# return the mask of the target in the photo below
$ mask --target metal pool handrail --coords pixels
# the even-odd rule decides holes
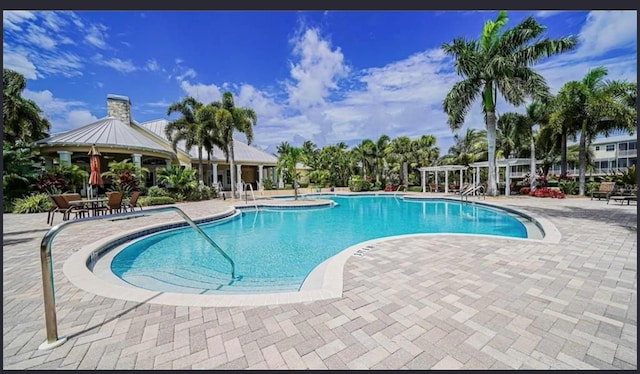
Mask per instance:
[[[156,208],[148,209],[143,212],[130,212],[98,216],[84,218],[71,221],[65,221],[50,229],[44,236],[41,242],[40,251],[44,299],[46,329],[47,335],[47,340],[38,347],[42,350],[51,349],[63,344],[66,340],[66,337],[59,338],[57,332],[57,326],[55,302],[55,295],[53,275],[53,266],[51,256],[51,246],[54,238],[63,229],[74,223],[116,218],[125,217],[129,218],[143,215],[160,213],[170,211],[174,211],[181,215],[183,219],[217,250],[231,265],[232,269],[231,275],[235,280],[235,263],[190,217],[179,208],[174,206],[168,206]]]

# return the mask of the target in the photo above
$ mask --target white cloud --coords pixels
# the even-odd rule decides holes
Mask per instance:
[[[88,27],[87,34],[85,37],[85,41],[90,44],[98,48],[102,49],[106,49],[108,46],[106,40],[107,36],[106,31],[107,31],[107,27],[101,24],[93,24]]]
[[[195,78],[197,74],[194,69],[190,68],[188,68],[185,72],[181,74],[176,76],[176,79],[179,81],[183,81],[186,79],[191,78]]]
[[[564,11],[552,11],[547,10],[543,11],[538,11],[534,13],[535,17],[542,18],[546,18],[558,15],[564,13]]]
[[[160,67],[158,63],[155,59],[152,59],[148,60],[146,65],[146,69],[150,71],[156,71],[160,70]]]
[[[63,131],[70,129],[72,129],[89,124],[98,120],[98,118],[92,114],[89,110],[71,110],[65,114],[64,121],[60,126]]]
[[[294,80],[294,84],[286,84],[289,95],[289,103],[293,106],[301,108],[322,104],[332,89],[336,89],[338,80],[348,75],[349,69],[343,62],[344,58],[340,48],[332,49],[328,41],[321,38],[317,29],[307,29],[299,40],[295,41],[293,54],[299,61],[291,64],[290,71],[291,76]]]
[[[123,73],[129,73],[137,70],[138,69],[131,60],[123,60],[119,58],[111,58],[109,59],[100,54],[96,54],[92,59],[97,64],[113,68],[113,69]]]
[[[20,25],[25,22],[36,18],[32,11],[25,11],[19,10],[15,11],[11,11],[3,10],[3,28],[16,31],[21,31],[22,29]]]
[[[213,101],[217,101],[221,100],[221,92],[220,87],[214,84],[207,85],[200,83],[192,84],[187,81],[181,81],[180,86],[188,95],[193,97],[197,100],[204,103],[209,103]]]
[[[576,52],[576,56],[583,56],[588,57],[595,56],[599,56],[607,52],[622,48],[637,47],[637,11],[591,11],[588,15],[579,36],[581,44]]]
[[[55,48],[57,43],[48,35],[46,30],[41,27],[33,25],[30,25],[27,32],[25,36],[26,40],[34,44],[35,46],[46,49],[51,50]]]
[[[26,89],[23,93],[23,97],[33,100],[43,112],[52,124],[51,133],[55,133],[75,128],[95,121],[99,119],[86,109],[86,104],[80,101],[66,100],[54,97],[53,93],[49,90],[37,91],[33,91]]]
[[[3,49],[3,67],[6,68],[11,69],[23,75],[26,79],[30,79],[35,80],[38,76],[37,70],[35,66],[28,58],[21,54],[14,52],[8,51],[5,46]]]

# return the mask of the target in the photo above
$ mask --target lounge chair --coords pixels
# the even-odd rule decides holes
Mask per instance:
[[[123,192],[111,192],[107,193],[108,197],[107,206],[100,207],[95,210],[95,215],[105,214],[109,213],[110,214],[117,212],[117,213],[121,212],[123,208],[122,204],[123,196]]]
[[[608,200],[609,198],[615,191],[616,185],[615,187],[615,182],[602,182],[599,187],[598,191],[593,191],[591,195],[591,200],[595,199],[596,197],[599,201],[602,197],[603,198]]]
[[[70,204],[64,195],[50,195],[55,207],[50,213],[50,225],[52,225],[55,217],[55,213],[62,213],[63,217],[63,222],[69,219],[71,213],[75,213],[76,218],[83,217],[88,215],[89,211],[81,206],[75,205]]]
[[[122,204],[122,208],[125,212],[129,210],[133,212],[137,206],[138,207],[142,210],[142,206],[138,203],[138,199],[140,195],[140,191],[133,191],[128,201],[124,201]]]
[[[622,206],[626,200],[628,206],[630,205],[630,201],[637,201],[637,187],[633,189],[623,189],[617,190],[608,196],[607,201],[608,205],[610,200],[619,201]]]

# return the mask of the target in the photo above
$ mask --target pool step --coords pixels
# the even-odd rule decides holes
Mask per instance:
[[[177,269],[166,271],[156,269],[152,271],[143,271],[127,272],[124,276],[125,280],[140,287],[168,292],[176,292],[208,294],[225,293],[249,293],[272,292],[297,291],[304,279],[300,278],[275,279],[263,278],[248,278],[239,276],[233,281],[228,274],[209,271],[207,274]]]

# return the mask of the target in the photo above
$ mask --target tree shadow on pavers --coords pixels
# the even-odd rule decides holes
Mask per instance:
[[[520,207],[524,210],[554,218],[566,218],[591,220],[596,224],[610,224],[630,229],[637,230],[637,210],[626,209],[619,207],[612,207],[612,209],[598,209],[577,207],[565,206],[535,207],[527,206],[529,207]]]
[[[7,236],[16,235],[26,234],[42,232],[46,232],[50,230],[50,228],[45,228],[47,229],[38,229],[21,231],[7,232],[3,232],[3,236]]]
[[[20,238],[16,239],[3,239],[3,246],[7,246],[12,245],[24,243],[34,240],[36,238]]]
[[[131,307],[100,323],[95,324],[94,326],[88,327],[80,331],[74,333],[67,336],[70,339],[91,331],[101,327],[104,325],[109,323],[121,317],[152,300],[165,292],[158,292],[158,293],[147,299],[134,305]]]

